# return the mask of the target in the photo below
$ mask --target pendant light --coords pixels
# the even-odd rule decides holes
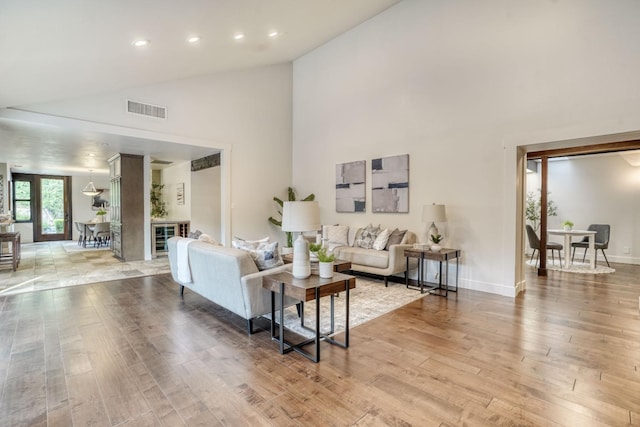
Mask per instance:
[[[97,195],[101,193],[97,190],[92,181],[92,170],[90,170],[90,182],[86,185],[82,191],[83,194],[92,197]]]

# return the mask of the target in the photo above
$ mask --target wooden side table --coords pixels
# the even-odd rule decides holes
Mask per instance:
[[[458,288],[458,278],[460,250],[444,248],[438,252],[434,252],[424,249],[411,248],[405,250],[404,255],[407,259],[407,272],[409,268],[409,258],[418,258],[418,286],[422,294],[426,291],[435,295],[448,297],[448,291],[457,292]],[[427,260],[431,260],[439,262],[438,284],[426,282],[425,277],[427,273]],[[449,290],[449,277],[448,273],[449,269],[449,260],[456,259],[455,287]],[[445,264],[445,279],[443,283],[443,261]],[[410,288],[409,281],[407,274],[406,287]]]
[[[340,273],[335,273],[332,279],[323,279],[316,275],[312,275],[305,279],[294,278],[291,273],[285,271],[264,276],[262,280],[264,289],[271,291],[271,338],[279,342],[279,349],[281,354],[295,351],[316,363],[320,361],[320,340],[323,339],[329,343],[345,348],[349,347],[349,290],[356,287],[355,277]],[[280,295],[279,307],[284,307],[284,297],[288,296],[303,302],[316,300],[316,325],[314,337],[295,344],[286,340],[284,334],[284,310],[280,310],[278,334],[276,336],[276,317],[275,313],[276,305],[276,292]],[[344,342],[340,342],[329,336],[334,333],[335,318],[334,314],[334,298],[336,293],[342,291],[346,293],[345,310],[345,335]],[[320,328],[320,298],[330,296],[331,300],[330,311],[331,328],[329,332],[321,333]],[[315,353],[304,351],[303,346],[314,343]]]

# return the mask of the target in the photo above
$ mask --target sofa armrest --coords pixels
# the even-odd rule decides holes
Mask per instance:
[[[241,277],[241,281],[245,310],[248,318],[256,317],[270,312],[270,292],[262,287],[262,278],[267,275],[284,271],[291,271],[293,264],[286,264],[274,268],[248,274]],[[287,297],[285,300],[285,307],[298,303],[299,301]]]
[[[404,250],[413,248],[413,244],[397,244],[389,246],[389,267],[392,267],[394,272],[402,272],[406,270],[406,259],[404,256]],[[416,263],[415,260],[410,260],[410,268],[414,268]]]

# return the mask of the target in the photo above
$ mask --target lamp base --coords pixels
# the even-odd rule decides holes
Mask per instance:
[[[300,234],[298,238],[294,241],[292,274],[294,278],[303,279],[308,278],[311,274],[309,247],[308,241]]]
[[[439,231],[434,222],[433,221],[427,232],[427,241],[429,244],[433,244],[433,242],[431,240],[431,236],[434,235],[438,235],[439,233]]]

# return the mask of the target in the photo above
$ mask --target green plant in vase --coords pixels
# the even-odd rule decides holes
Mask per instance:
[[[438,252],[443,248],[440,244],[444,238],[443,236],[439,234],[435,235],[431,234],[433,235],[430,235],[430,239],[433,243],[430,248],[432,252]]]
[[[282,227],[282,211],[284,204],[283,200],[277,197],[272,197],[279,207],[278,214],[280,215],[280,219],[269,217],[268,221],[275,226]],[[287,241],[286,246],[288,249],[293,247],[293,232],[285,232]],[[288,201],[296,201],[296,195],[294,190],[292,187],[288,187],[287,191]],[[314,201],[315,196],[313,193],[301,200],[303,201]]]
[[[333,253],[328,253],[326,248],[322,247],[317,252],[317,254],[319,262],[325,262],[329,263],[335,261],[335,254]]]
[[[309,246],[310,256],[310,260],[313,261],[318,261],[318,251],[323,248],[321,243],[310,243]]]
[[[573,222],[569,220],[565,220],[562,224],[563,228],[566,230],[572,230],[574,223]]]
[[[103,208],[101,207],[96,213],[97,216],[100,217],[101,222],[104,222],[105,218],[104,217],[107,213],[107,211]]]

